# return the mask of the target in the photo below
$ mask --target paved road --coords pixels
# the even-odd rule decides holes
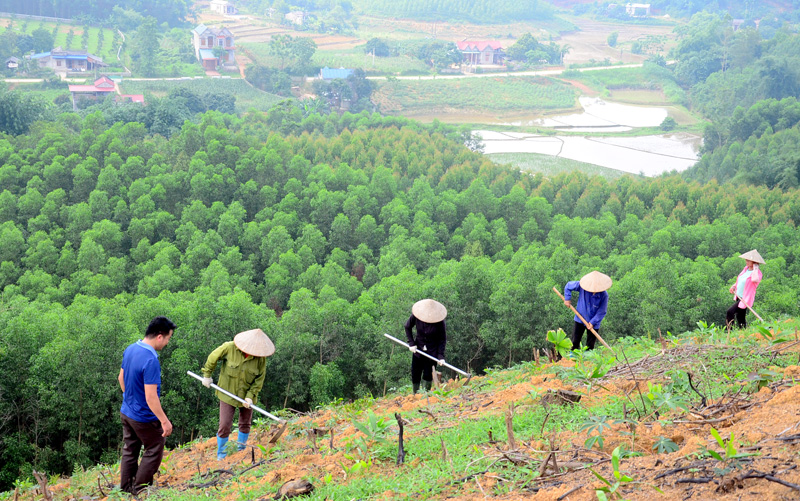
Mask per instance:
[[[430,76],[431,75],[421,76],[401,76],[393,77],[399,80],[414,80],[451,79],[512,76],[550,76],[559,75],[565,71],[565,68],[557,68],[559,69],[540,70],[516,72],[471,73],[465,74],[454,74]],[[633,64],[616,65],[582,68],[576,70],[582,72],[610,69],[633,68],[642,67],[643,63],[637,63]],[[379,80],[385,80],[389,77],[383,76],[371,76],[366,79]]]
[[[491,77],[528,76],[550,76],[559,75],[567,70],[563,68],[554,69],[514,72],[476,73],[445,75],[405,76],[399,76],[393,77],[399,80],[431,80]],[[172,81],[189,80],[199,78],[207,78],[202,76],[196,76],[194,77],[173,77],[151,78],[124,78],[124,80],[131,81]],[[582,72],[610,69],[635,68],[642,67],[641,63],[632,64],[616,65],[582,68],[576,70]],[[38,83],[43,81],[43,79],[33,79],[12,78],[3,80],[8,83]],[[389,77],[383,76],[370,76],[366,79],[375,80],[385,80]],[[84,79],[67,79],[65,81],[82,82]],[[214,78],[240,78],[229,76],[211,77]]]

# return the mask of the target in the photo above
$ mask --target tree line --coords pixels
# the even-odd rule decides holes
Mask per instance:
[[[387,0],[362,0],[353,2],[358,11],[363,14],[418,19],[433,21],[465,21],[480,24],[485,24],[524,20],[544,20],[553,18],[554,12],[553,6],[543,0],[533,0],[522,3],[509,0],[499,0],[490,2],[485,0],[404,0],[399,2]]]
[[[674,176],[655,179],[623,178],[614,182],[575,173],[546,178],[497,165],[464,147],[470,133],[437,123],[426,126],[405,119],[374,114],[309,115],[288,101],[267,112],[238,117],[210,110],[169,137],[150,134],[142,123],[107,123],[101,114],[63,114],[54,121],[34,123],[26,135],[0,137],[0,363],[0,481],[3,488],[33,468],[62,473],[99,461],[116,462],[120,440],[117,416],[121,396],[115,381],[122,352],[156,313],[169,316],[180,326],[161,358],[164,374],[163,401],[176,427],[170,445],[214,433],[214,396],[184,374],[199,368],[210,349],[243,330],[260,326],[277,344],[259,403],[270,409],[306,409],[334,399],[378,395],[407,383],[408,353],[382,340],[382,332],[398,335],[414,301],[431,296],[448,306],[448,362],[475,371],[530,359],[534,348],[544,346],[546,330],[570,326],[571,316],[550,289],[596,268],[615,279],[603,337],[647,336],[690,329],[699,321],[720,322],[731,300],[726,288],[742,267],[739,252],[756,247],[767,260],[757,302],[760,314],[769,317],[797,311],[796,283],[800,274],[800,198],[797,191],[744,185],[732,190],[712,182],[703,185]]]
[[[771,187],[796,188],[800,179],[800,167],[792,151],[800,133],[797,98],[800,94],[800,74],[796,70],[800,60],[800,37],[786,26],[776,29],[769,24],[776,19],[766,17],[760,25],[735,29],[730,18],[711,13],[701,12],[693,16],[688,24],[676,28],[680,41],[670,56],[677,61],[673,70],[678,81],[688,89],[692,108],[710,119],[704,131],[703,159],[685,173],[687,177],[705,182],[712,179],[722,182],[734,180]]]

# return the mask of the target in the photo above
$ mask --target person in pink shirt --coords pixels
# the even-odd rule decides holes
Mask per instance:
[[[752,307],[754,301],[756,290],[762,279],[762,273],[759,268],[759,264],[763,264],[765,262],[756,249],[738,256],[746,260],[746,264],[744,268],[738,276],[736,282],[731,286],[729,290],[734,296],[734,304],[726,311],[726,326],[732,329],[734,317],[736,319],[738,327],[742,328],[746,327],[746,320],[747,306]]]

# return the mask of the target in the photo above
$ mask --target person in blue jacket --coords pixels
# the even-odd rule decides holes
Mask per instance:
[[[594,330],[599,332],[600,325],[607,312],[608,298],[607,290],[612,286],[612,280],[608,276],[598,271],[593,271],[576,281],[571,281],[566,284],[564,291],[565,305],[569,306],[573,293],[577,291],[579,295],[576,308],[579,313],[590,325]],[[575,314],[572,338],[573,349],[579,349],[583,334],[588,329],[577,315]],[[593,349],[597,338],[590,331],[587,335],[587,349]]]

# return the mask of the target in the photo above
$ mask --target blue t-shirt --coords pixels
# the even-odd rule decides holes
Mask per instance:
[[[132,420],[140,422],[148,422],[159,421],[150,409],[146,401],[144,385],[149,384],[157,384],[157,393],[160,399],[161,379],[160,364],[158,360],[158,354],[154,348],[140,340],[128,346],[124,352],[122,363],[123,377],[125,388],[123,395],[123,401],[120,412]]]

